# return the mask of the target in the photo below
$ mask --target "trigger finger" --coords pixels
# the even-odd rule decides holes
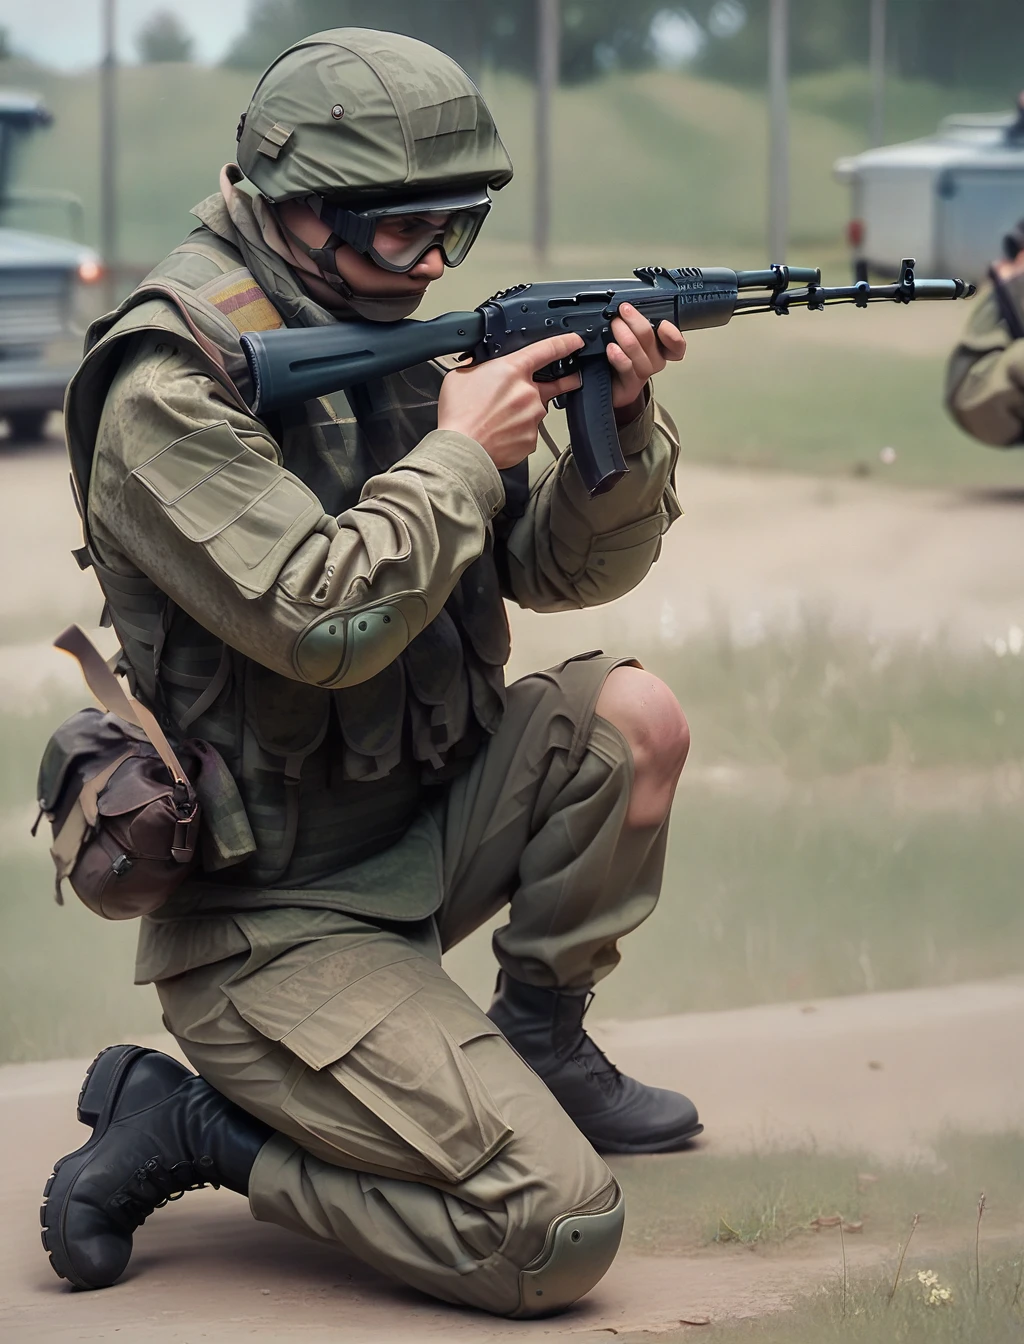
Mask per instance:
[[[582,377],[578,372],[550,383],[538,384],[544,404],[548,406],[555,397],[562,396],[579,389],[582,384]]]

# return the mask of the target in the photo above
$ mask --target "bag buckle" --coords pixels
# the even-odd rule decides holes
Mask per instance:
[[[196,841],[192,831],[197,821],[199,809],[197,804],[194,800],[186,813],[182,806],[178,806],[178,818],[176,822],[171,849],[171,856],[177,863],[189,863],[195,854]]]

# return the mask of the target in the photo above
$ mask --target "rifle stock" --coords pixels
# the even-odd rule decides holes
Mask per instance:
[[[252,405],[256,415],[298,403],[408,368],[433,358],[463,351],[475,346],[483,336],[483,319],[478,311],[448,313],[431,321],[404,320],[386,323],[362,321],[341,322],[321,327],[285,328],[243,334],[241,339],[253,384]]]

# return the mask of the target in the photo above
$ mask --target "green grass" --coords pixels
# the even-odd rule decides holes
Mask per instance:
[[[694,725],[694,759],[707,763],[732,762],[783,767],[790,776],[809,779],[893,762],[903,768],[986,767],[1024,759],[1024,657],[988,648],[970,656],[941,645],[877,642],[831,629],[823,620],[809,620],[789,631],[774,631],[743,645],[723,630],[691,639],[681,646],[640,649],[637,656],[673,687]]]
[[[934,318],[949,333],[943,350],[915,350],[909,330],[904,350],[857,344],[857,313],[845,309],[825,314],[795,314],[781,320],[768,316],[734,321],[727,331],[694,333],[686,361],[661,375],[657,394],[679,423],[686,456],[722,465],[794,470],[817,475],[842,474],[870,475],[891,485],[1020,487],[1024,477],[1020,454],[995,452],[966,437],[947,416],[943,404],[946,354],[953,348],[966,313],[951,307]],[[793,327],[798,323],[849,324],[819,347]],[[884,467],[879,455],[886,446],[897,450],[893,464]],[[895,309],[885,315],[895,326],[903,315]]]
[[[976,1295],[972,1255],[909,1263],[890,1302],[891,1279],[881,1274],[853,1277],[844,1295],[840,1270],[830,1285],[788,1310],[737,1324],[714,1324],[698,1332],[690,1328],[656,1332],[657,1344],[690,1344],[695,1337],[718,1344],[1018,1344],[1024,1334],[1024,1292],[1020,1291],[1021,1258],[1004,1252],[983,1266],[982,1292]],[[919,1280],[918,1273],[936,1274],[937,1286],[951,1292],[947,1302],[929,1303],[931,1288]],[[620,1337],[624,1344],[648,1344],[653,1336],[647,1332],[623,1332]]]
[[[708,1275],[713,1275],[718,1250],[739,1244],[755,1252],[819,1253],[822,1262],[807,1278],[808,1295],[781,1312],[774,1293],[761,1318],[737,1323],[713,1320],[698,1332],[691,1326],[656,1333],[663,1344],[682,1344],[698,1336],[722,1344],[987,1344],[1012,1344],[1024,1337],[1024,1249],[1019,1240],[1024,1207],[1024,1135],[1016,1131],[977,1136],[949,1130],[938,1139],[933,1160],[884,1164],[868,1154],[770,1150],[719,1156],[706,1152],[611,1160],[627,1200],[626,1249],[643,1256],[670,1256],[705,1251]],[[851,1268],[844,1294],[842,1241],[836,1225],[814,1229],[815,1219],[842,1217],[847,1253],[873,1252],[881,1258],[877,1269],[855,1274]],[[976,1292],[975,1248],[978,1196],[986,1191],[986,1207],[979,1244],[981,1291]],[[890,1303],[901,1247],[906,1246],[915,1215],[920,1217]],[[620,1337],[629,1344],[646,1344],[650,1333],[624,1331]],[[949,1301],[927,1301],[933,1286],[950,1290]],[[921,1283],[918,1273],[935,1274],[936,1283]]]
[[[4,900],[0,918],[0,941],[7,951],[0,969],[0,1062],[88,1055],[113,1041],[160,1031],[160,1011],[154,990],[132,985],[136,922],[114,923],[99,920],[66,888],[66,904],[58,907],[53,897],[53,869],[47,853],[44,824],[35,851],[8,853],[3,856]]]
[[[895,1245],[905,1239],[915,1214],[920,1214],[921,1239],[938,1235],[973,1246],[979,1191],[986,1190],[985,1234],[1014,1230],[1024,1213],[1024,1134],[1015,1131],[981,1136],[948,1131],[937,1141],[935,1161],[884,1165],[871,1155],[822,1153],[812,1149],[755,1151],[730,1155],[696,1152],[611,1160],[630,1212],[626,1230],[626,1248],[643,1255],[675,1255],[701,1247],[738,1243],[753,1247],[814,1245],[832,1237],[840,1254],[836,1227],[813,1228],[814,1219],[842,1216],[848,1237],[861,1236]]]
[[[999,90],[942,86],[923,81],[889,76],[886,86],[884,136],[886,143],[896,143],[931,134],[936,130],[941,119],[953,113],[1008,112],[1012,106],[1012,96],[1007,98]],[[844,126],[867,147],[872,101],[871,78],[866,66],[852,66],[824,73],[798,76],[790,82],[790,103],[794,108],[826,118]]]
[[[828,1286],[781,1313],[772,1305],[766,1317],[737,1323],[711,1323],[700,1331],[685,1325],[679,1330],[620,1333],[621,1344],[691,1344],[695,1337],[716,1344],[1018,1344],[1024,1334],[1024,1292],[1019,1291],[1022,1258],[1003,1252],[984,1266],[982,1293],[975,1295],[973,1259],[968,1253],[958,1258],[908,1262],[896,1294],[890,1303],[891,1279],[882,1274],[853,1277],[844,1295],[839,1268]],[[952,1292],[948,1303],[929,1304],[930,1288],[919,1281],[917,1272],[937,1274],[938,1285]]]
[[[1024,920],[1019,891],[1024,854],[1019,801],[974,815],[952,810],[901,812],[894,796],[875,782],[834,800],[813,786],[781,802],[712,795],[698,783],[681,791],[675,808],[668,863],[659,907],[645,924],[621,943],[622,963],[600,987],[599,1010],[602,1017],[623,1018],[728,1008],[778,1001],[945,984],[1019,972]],[[479,941],[449,958],[458,978],[483,997],[494,975]]]
[[[74,698],[41,696],[29,714],[0,712],[0,809],[25,808],[35,800],[37,767],[45,744],[54,727],[83,705],[91,702],[89,694],[83,687],[82,696]]]

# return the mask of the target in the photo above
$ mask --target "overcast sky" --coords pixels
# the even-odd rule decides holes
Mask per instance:
[[[7,29],[13,49],[46,64],[71,70],[96,63],[100,52],[102,0],[0,0],[0,26]],[[198,60],[217,62],[244,26],[250,0],[116,0],[119,54],[124,61],[136,60],[134,36],[152,14],[165,9],[176,13],[195,40]]]

